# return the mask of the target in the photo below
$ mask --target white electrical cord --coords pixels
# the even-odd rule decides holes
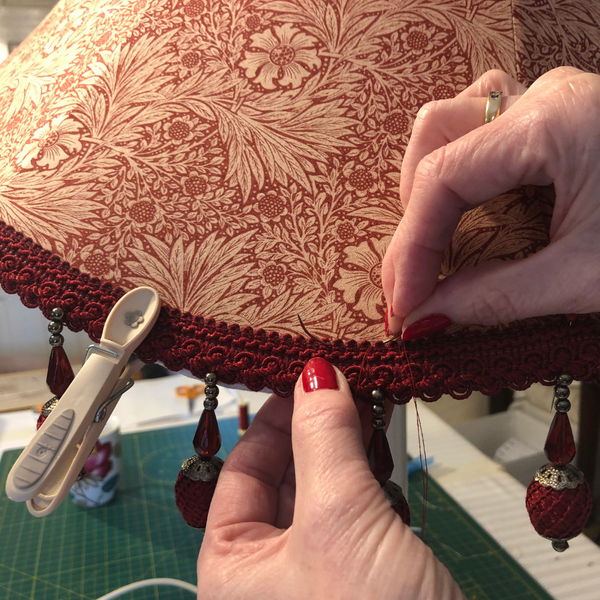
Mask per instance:
[[[197,587],[189,583],[175,579],[165,578],[156,578],[141,581],[130,584],[109,593],[97,599],[98,600],[112,600],[132,591],[143,588],[153,586],[169,586],[182,588],[195,594],[197,594]]]

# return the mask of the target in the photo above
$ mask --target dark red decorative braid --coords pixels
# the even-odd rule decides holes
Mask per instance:
[[[187,524],[192,527],[202,529],[206,527],[207,518],[211,502],[218,480],[210,482],[206,482],[198,480],[194,481],[180,471],[175,484],[175,498],[176,504]]]
[[[406,344],[358,341],[326,340],[322,341],[233,325],[190,314],[165,306],[153,331],[136,353],[146,363],[160,362],[173,371],[187,369],[200,379],[208,372],[218,372],[220,382],[227,384],[241,383],[254,392],[267,388],[282,396],[290,396],[306,362],[313,357],[323,357],[339,368],[347,378],[355,396],[368,401],[372,390],[385,387],[394,403],[407,403],[414,394],[426,401],[435,401],[444,393],[463,399],[476,390],[493,396],[505,387],[522,390],[537,382],[553,384],[557,372],[568,371],[578,380],[600,381],[600,320],[597,315],[581,315],[572,324],[562,315],[518,322],[506,327],[457,329]],[[108,312],[125,292],[75,269],[0,221],[0,284],[7,293],[17,293],[27,308],[39,307],[47,318],[56,305],[66,312],[65,326],[74,331],[85,330],[93,340],[99,341]]]
[[[543,486],[534,479],[527,489],[526,504],[533,527],[540,536],[551,539],[570,539],[580,534],[590,516],[593,501],[590,486],[585,480],[574,489],[567,489],[557,490]]]

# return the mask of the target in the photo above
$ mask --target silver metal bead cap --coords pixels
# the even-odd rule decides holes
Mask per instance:
[[[191,480],[196,481],[212,482],[217,479],[224,463],[221,459],[215,456],[206,458],[196,455],[183,462],[182,469],[183,473]]]
[[[400,502],[404,497],[404,495],[401,486],[390,480],[388,480],[381,486],[385,496],[392,506],[394,506]]]
[[[569,489],[575,489],[584,482],[584,476],[581,471],[571,464],[563,466],[559,466],[549,463],[539,469],[533,479],[542,485],[542,486],[556,490]]]
[[[52,411],[56,406],[59,400],[59,398],[55,396],[49,400],[44,404],[42,408],[41,413],[43,416],[48,417]]]

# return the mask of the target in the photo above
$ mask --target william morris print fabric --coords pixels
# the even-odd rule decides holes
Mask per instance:
[[[297,315],[316,338],[382,340],[384,307],[380,271],[381,259],[402,215],[398,189],[402,159],[418,109],[428,101],[452,98],[486,70],[499,67],[527,82],[561,63],[596,71],[600,60],[600,5],[582,0],[132,0],[63,0],[29,39],[0,67],[0,219],[78,269],[126,291],[141,284],[156,287],[167,306],[233,324],[303,335]],[[489,205],[466,214],[444,261],[442,276],[484,260],[521,258],[545,245],[552,202],[551,191],[528,188],[507,193]]]

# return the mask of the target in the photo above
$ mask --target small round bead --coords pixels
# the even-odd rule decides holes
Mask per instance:
[[[376,417],[372,419],[371,423],[373,428],[376,429],[384,429],[385,427],[385,419]]]
[[[554,389],[555,396],[560,399],[564,399],[568,398],[570,394],[570,390],[567,386],[563,385],[556,385]]]
[[[64,342],[64,338],[62,335],[58,334],[57,335],[53,335],[49,337],[49,342],[52,347],[58,347],[62,346]]]
[[[380,404],[384,402],[385,398],[384,394],[379,390],[373,390],[371,396],[372,394],[372,399],[374,403]]]
[[[217,382],[217,375],[214,373],[208,373],[205,377],[205,383],[208,385],[215,385]]]
[[[555,407],[558,412],[565,413],[569,411],[571,407],[571,402],[567,399],[566,398],[562,399],[556,400]]]
[[[559,552],[563,552],[569,548],[569,545],[567,540],[553,540],[552,543],[552,547],[555,551]]]
[[[51,316],[52,320],[59,321],[61,321],[64,317],[64,312],[62,308],[54,308],[51,312]]]
[[[573,381],[573,377],[568,373],[563,373],[559,375],[558,380],[559,384],[566,385],[570,385]]]
[[[218,401],[215,399],[210,399],[206,398],[203,404],[205,409],[210,410],[214,410],[216,409],[218,405]]]
[[[63,324],[57,321],[50,321],[48,325],[48,331],[52,334],[57,334],[61,332],[63,328]]]
[[[216,399],[219,394],[219,388],[216,386],[206,386],[204,392],[206,398],[214,399],[215,397]]]
[[[382,404],[373,404],[372,407],[372,415],[375,417],[383,417],[385,414],[385,406]]]

